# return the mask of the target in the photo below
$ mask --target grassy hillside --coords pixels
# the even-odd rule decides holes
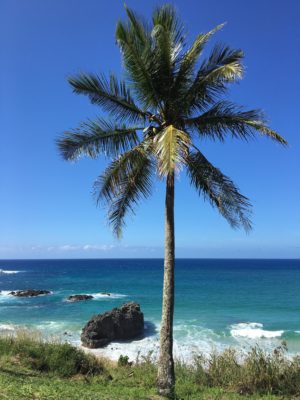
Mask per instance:
[[[126,357],[120,359],[118,364],[105,360],[98,359],[68,344],[63,344],[54,342],[46,343],[36,334],[25,332],[19,332],[17,337],[0,337],[0,399],[19,400],[31,399],[64,400],[145,399],[159,400],[155,390],[156,368],[149,357],[140,359],[132,365],[128,363]],[[263,353],[260,349],[253,349],[247,356],[243,363],[239,363],[237,355],[232,349],[220,355],[213,355],[208,359],[197,357],[193,366],[177,364],[177,380],[176,391],[178,399],[230,400],[245,399],[253,400],[258,399],[270,400],[289,399],[300,399],[300,359],[288,360],[284,355],[284,348],[280,347],[272,356]]]

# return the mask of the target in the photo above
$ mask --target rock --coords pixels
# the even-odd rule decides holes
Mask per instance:
[[[8,294],[14,296],[19,297],[34,297],[36,296],[50,294],[51,292],[47,290],[37,290],[30,289],[26,290],[23,290],[13,291]]]
[[[102,294],[100,295],[111,296],[111,294],[107,292],[103,292],[99,294]]]
[[[77,295],[72,295],[67,298],[67,300],[73,302],[85,300],[89,300],[95,298],[91,295],[81,294]]]
[[[139,304],[132,302],[124,303],[120,308],[115,308],[112,310],[103,314],[97,315],[92,317],[82,330],[81,339],[83,346],[90,348],[97,348],[102,347],[115,340],[127,340],[135,338],[142,334],[144,329],[144,317],[142,312],[141,312]]]

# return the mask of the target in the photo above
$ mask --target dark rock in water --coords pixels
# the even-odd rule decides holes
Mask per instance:
[[[99,294],[103,295],[110,296],[111,296],[111,294],[107,292],[103,292]]]
[[[18,297],[34,297],[36,296],[50,294],[51,292],[47,290],[37,290],[30,289],[26,290],[23,290],[13,291],[8,294]]]
[[[95,298],[91,295],[81,294],[79,295],[72,295],[67,298],[67,300],[72,302],[85,300],[89,300]]]
[[[97,348],[102,347],[114,340],[127,340],[132,339],[142,334],[144,329],[144,317],[142,312],[141,312],[139,304],[132,302],[124,303],[120,308],[115,308],[112,310],[99,315],[93,316],[91,319],[82,330],[81,339],[83,346],[90,348]]]

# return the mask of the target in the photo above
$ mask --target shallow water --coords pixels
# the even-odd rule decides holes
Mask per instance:
[[[174,329],[175,342],[174,347],[176,356],[188,359],[194,351],[208,352],[214,349],[222,349],[229,345],[247,349],[256,344],[271,350],[283,340],[287,341],[290,352],[300,354],[300,260],[229,260],[181,259],[176,261],[176,297]],[[18,326],[36,327],[46,334],[61,336],[74,343],[80,343],[79,338],[81,329],[91,316],[108,310],[130,300],[140,303],[146,322],[145,338],[129,343],[113,343],[101,352],[115,359],[121,354],[127,354],[133,359],[140,350],[143,355],[150,350],[157,352],[159,323],[161,312],[161,300],[163,261],[158,259],[128,260],[100,260],[12,260],[0,261],[0,330],[11,332]],[[51,290],[52,294],[35,298],[17,298],[7,295],[9,291],[30,288]],[[71,303],[65,299],[72,294],[92,294],[95,298],[89,301]],[[109,292],[110,296],[102,294]]]

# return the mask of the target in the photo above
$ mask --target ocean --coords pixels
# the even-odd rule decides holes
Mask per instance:
[[[158,337],[161,314],[163,268],[163,259],[79,259],[72,260],[0,260],[0,332],[13,332],[20,327],[39,329],[44,335],[58,338],[79,345],[81,329],[92,315],[99,314],[118,306],[127,301],[135,301],[139,303],[144,314],[145,322],[145,336],[129,343],[112,343],[103,349],[94,352],[116,359],[122,354],[134,359],[139,355],[146,355],[151,351],[154,357],[158,351],[159,342]],[[269,352],[285,340],[291,354],[300,353],[300,260],[214,259],[177,259],[176,264],[176,290],[174,332],[174,352],[177,359],[190,360],[195,353],[208,353],[212,351],[220,351],[229,346],[235,347],[245,351],[256,344]],[[18,298],[8,295],[9,291],[29,288],[50,290],[52,294],[33,298]],[[65,300],[71,294],[93,294],[93,300],[72,303]],[[109,297],[102,293],[110,293]]]

